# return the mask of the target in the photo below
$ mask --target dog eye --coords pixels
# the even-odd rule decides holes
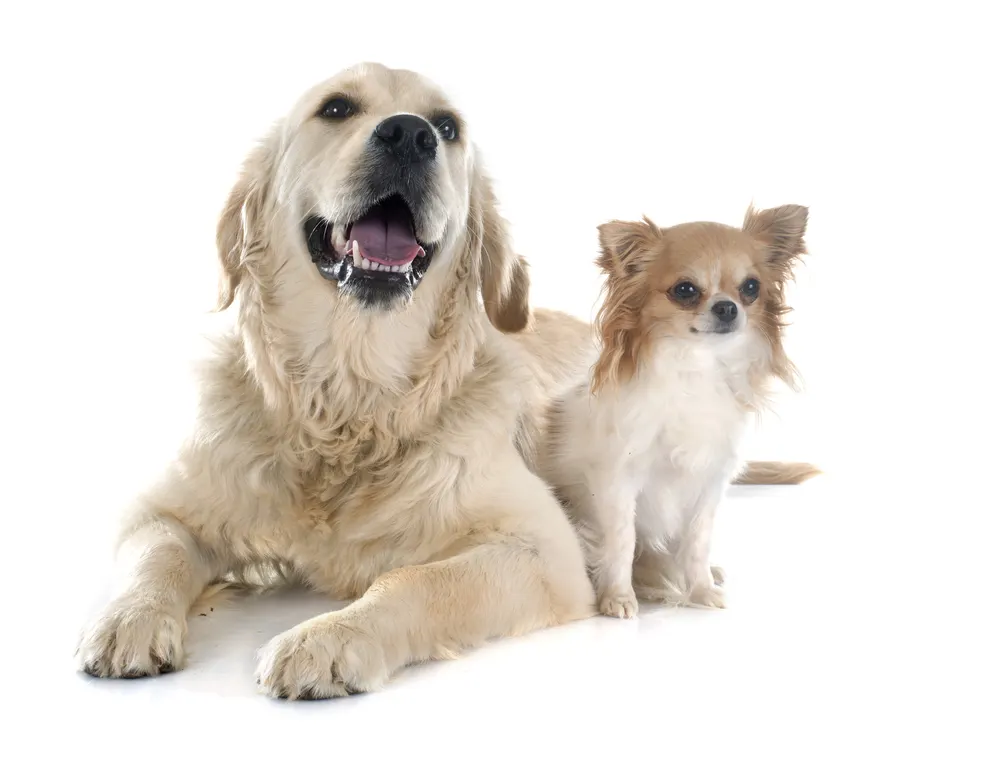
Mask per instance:
[[[754,278],[748,278],[743,283],[740,288],[741,295],[752,303],[758,297],[760,290],[760,282]]]
[[[347,118],[355,113],[357,109],[355,105],[348,99],[342,96],[335,96],[325,102],[317,113],[319,117],[331,120],[342,120]]]
[[[455,141],[458,137],[458,127],[454,118],[449,115],[441,115],[433,119],[432,123],[439,133],[442,139],[446,141]]]
[[[688,281],[683,281],[678,283],[673,287],[672,292],[673,296],[679,300],[689,300],[699,296],[699,289],[692,283]]]

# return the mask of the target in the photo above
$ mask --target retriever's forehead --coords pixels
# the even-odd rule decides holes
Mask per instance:
[[[300,100],[295,111],[312,111],[327,98],[336,94],[344,94],[362,102],[367,107],[386,110],[419,112],[428,110],[450,108],[450,104],[441,90],[429,80],[415,72],[404,69],[393,69],[377,63],[361,63],[345,70],[311,88]]]

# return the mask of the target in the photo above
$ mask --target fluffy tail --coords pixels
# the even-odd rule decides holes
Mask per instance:
[[[742,473],[733,480],[734,485],[795,485],[800,484],[822,473],[819,469],[807,463],[767,462],[754,461],[748,463]]]
[[[262,596],[276,590],[277,587],[260,586],[223,580],[209,585],[190,608],[189,615],[196,615],[214,612],[217,608],[226,606],[234,599],[253,596]]]
[[[215,608],[226,605],[235,598],[266,595],[283,587],[293,586],[299,583],[294,573],[280,563],[270,563],[245,569],[232,573],[208,585],[189,611],[190,615],[203,614],[214,612]]]

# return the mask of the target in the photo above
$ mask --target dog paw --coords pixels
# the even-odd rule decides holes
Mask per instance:
[[[183,641],[186,629],[184,621],[158,608],[127,602],[114,603],[83,632],[76,654],[78,668],[89,675],[104,678],[135,678],[157,675],[179,669],[183,661]]]
[[[631,587],[627,591],[610,590],[602,593],[599,603],[600,612],[606,616],[624,619],[634,618],[638,613],[638,604],[636,596]]]
[[[371,635],[358,632],[337,617],[338,612],[303,623],[273,639],[258,652],[257,683],[262,692],[274,698],[294,699],[325,699],[374,690],[380,687],[389,676],[382,649]]]
[[[687,603],[689,606],[722,609],[726,608],[725,598],[725,594],[718,584],[694,589],[691,593]]]
[[[720,587],[724,585],[726,576],[725,572],[720,566],[710,566],[711,574],[715,585]]]

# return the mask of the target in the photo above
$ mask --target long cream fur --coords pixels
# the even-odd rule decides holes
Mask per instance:
[[[303,623],[271,640],[260,652],[257,673],[262,692],[275,697],[321,698],[377,689],[398,669],[412,662],[443,657],[492,637],[517,634],[586,617],[594,612],[594,597],[577,537],[552,493],[521,459],[535,427],[523,414],[544,406],[542,373],[554,389],[570,368],[550,359],[545,369],[500,332],[531,329],[525,263],[509,250],[506,232],[478,157],[468,140],[439,151],[435,190],[442,246],[409,304],[392,312],[364,309],[318,275],[303,244],[300,224],[307,209],[343,201],[368,134],[379,119],[398,112],[427,113],[448,105],[441,93],[417,74],[362,64],[309,91],[249,157],[219,220],[220,308],[239,303],[237,325],[204,370],[199,424],[160,482],[137,501],[123,531],[112,600],[85,630],[76,656],[81,669],[101,677],[136,677],[168,671],[183,665],[187,614],[201,593],[221,579],[273,569],[353,604]],[[367,105],[363,115],[333,129],[312,116],[328,93],[347,89]]]

